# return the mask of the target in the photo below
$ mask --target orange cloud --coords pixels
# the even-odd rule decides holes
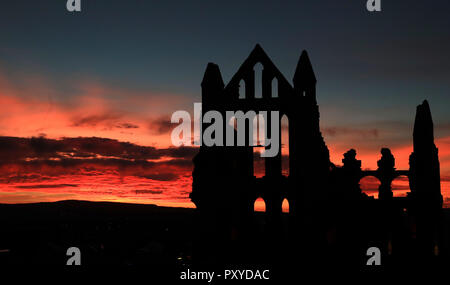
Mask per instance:
[[[11,136],[29,137],[44,134],[48,137],[53,138],[82,136],[87,137],[93,136],[109,138],[141,144],[165,147],[171,145],[170,137],[163,133],[149,129],[150,123],[179,109],[189,108],[192,104],[190,99],[178,94],[169,94],[138,90],[129,90],[103,85],[97,82],[73,82],[70,91],[60,90],[43,77],[26,77],[20,82],[14,82],[2,74],[0,69],[0,135]]]

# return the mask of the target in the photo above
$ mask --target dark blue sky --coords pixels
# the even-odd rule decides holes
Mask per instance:
[[[0,69],[8,79],[20,86],[25,77],[35,74],[45,77],[60,91],[58,102],[79,94],[73,82],[91,79],[112,87],[145,91],[174,93],[192,97],[193,101],[200,101],[200,84],[206,64],[211,61],[219,64],[226,83],[256,44],[260,43],[288,80],[292,79],[296,64],[302,50],[308,50],[318,81],[318,97],[324,125],[356,125],[363,127],[391,128],[397,124],[407,127],[408,135],[413,122],[415,106],[425,99],[429,99],[435,121],[439,124],[438,135],[450,135],[450,2],[446,0],[424,1],[382,0],[382,13],[369,13],[366,9],[366,0],[340,1],[333,0],[295,1],[204,1],[82,0],[82,13],[67,13],[65,0],[28,1],[24,0],[2,1],[0,12]]]

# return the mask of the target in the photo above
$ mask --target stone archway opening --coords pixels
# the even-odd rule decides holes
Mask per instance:
[[[393,197],[406,197],[408,192],[410,192],[409,180],[408,176],[404,175],[400,175],[393,180],[391,184],[392,194],[393,192]]]
[[[380,180],[377,177],[369,175],[371,176],[365,176],[361,178],[359,182],[362,193],[367,194],[365,195],[373,197],[377,199],[378,199],[379,191],[379,187],[381,184]]]
[[[266,204],[263,198],[260,197],[256,199],[254,203],[254,212],[266,212]]]

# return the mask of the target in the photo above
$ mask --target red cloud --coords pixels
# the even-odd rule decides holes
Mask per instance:
[[[0,203],[53,201],[60,197],[70,197],[74,199],[101,200],[112,200],[125,202],[156,203],[161,205],[193,207],[188,198],[191,187],[192,159],[199,149],[186,147],[178,148],[160,148],[150,147],[101,138],[66,138],[58,140],[43,138],[30,138],[0,137]],[[54,195],[56,193],[67,196]]]

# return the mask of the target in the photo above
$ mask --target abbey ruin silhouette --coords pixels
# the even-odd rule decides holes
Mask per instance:
[[[362,264],[367,258],[364,252],[371,246],[378,246],[382,252],[385,262],[410,261],[439,255],[442,234],[440,228],[442,202],[438,150],[434,144],[433,125],[430,109],[427,100],[417,107],[413,135],[413,151],[410,156],[409,169],[399,170],[395,169],[395,158],[389,149],[382,148],[377,170],[362,170],[356,151],[352,149],[345,153],[342,160],[343,166],[336,166],[330,162],[329,151],[321,133],[319,123],[319,109],[316,98],[316,77],[306,50],[302,52],[291,84],[275,66],[259,44],[254,49],[226,86],[218,66],[212,62],[208,64],[201,84],[202,92],[203,114],[210,110],[225,111],[276,110],[288,118],[289,146],[289,176],[282,173],[282,154],[265,158],[265,175],[259,179],[254,176],[254,150],[252,146],[216,147],[202,146],[194,161],[192,200],[197,207],[200,233],[199,258],[204,261],[225,262],[229,261],[256,262],[263,260],[272,262],[287,255],[306,256],[310,262],[339,262],[346,258],[349,263]],[[361,192],[360,180],[366,176],[375,176],[380,182],[378,200]],[[393,197],[391,183],[397,176],[408,176],[410,191],[406,197]],[[257,198],[262,198],[266,205],[266,212],[262,214],[263,218],[255,218],[254,203]],[[255,65],[262,65],[261,87],[255,85]],[[289,203],[289,214],[282,214],[282,203],[285,198]],[[272,132],[268,121],[268,136]],[[224,128],[232,128],[227,121]],[[256,94],[259,87],[262,94]],[[203,130],[209,125],[203,123]]]

